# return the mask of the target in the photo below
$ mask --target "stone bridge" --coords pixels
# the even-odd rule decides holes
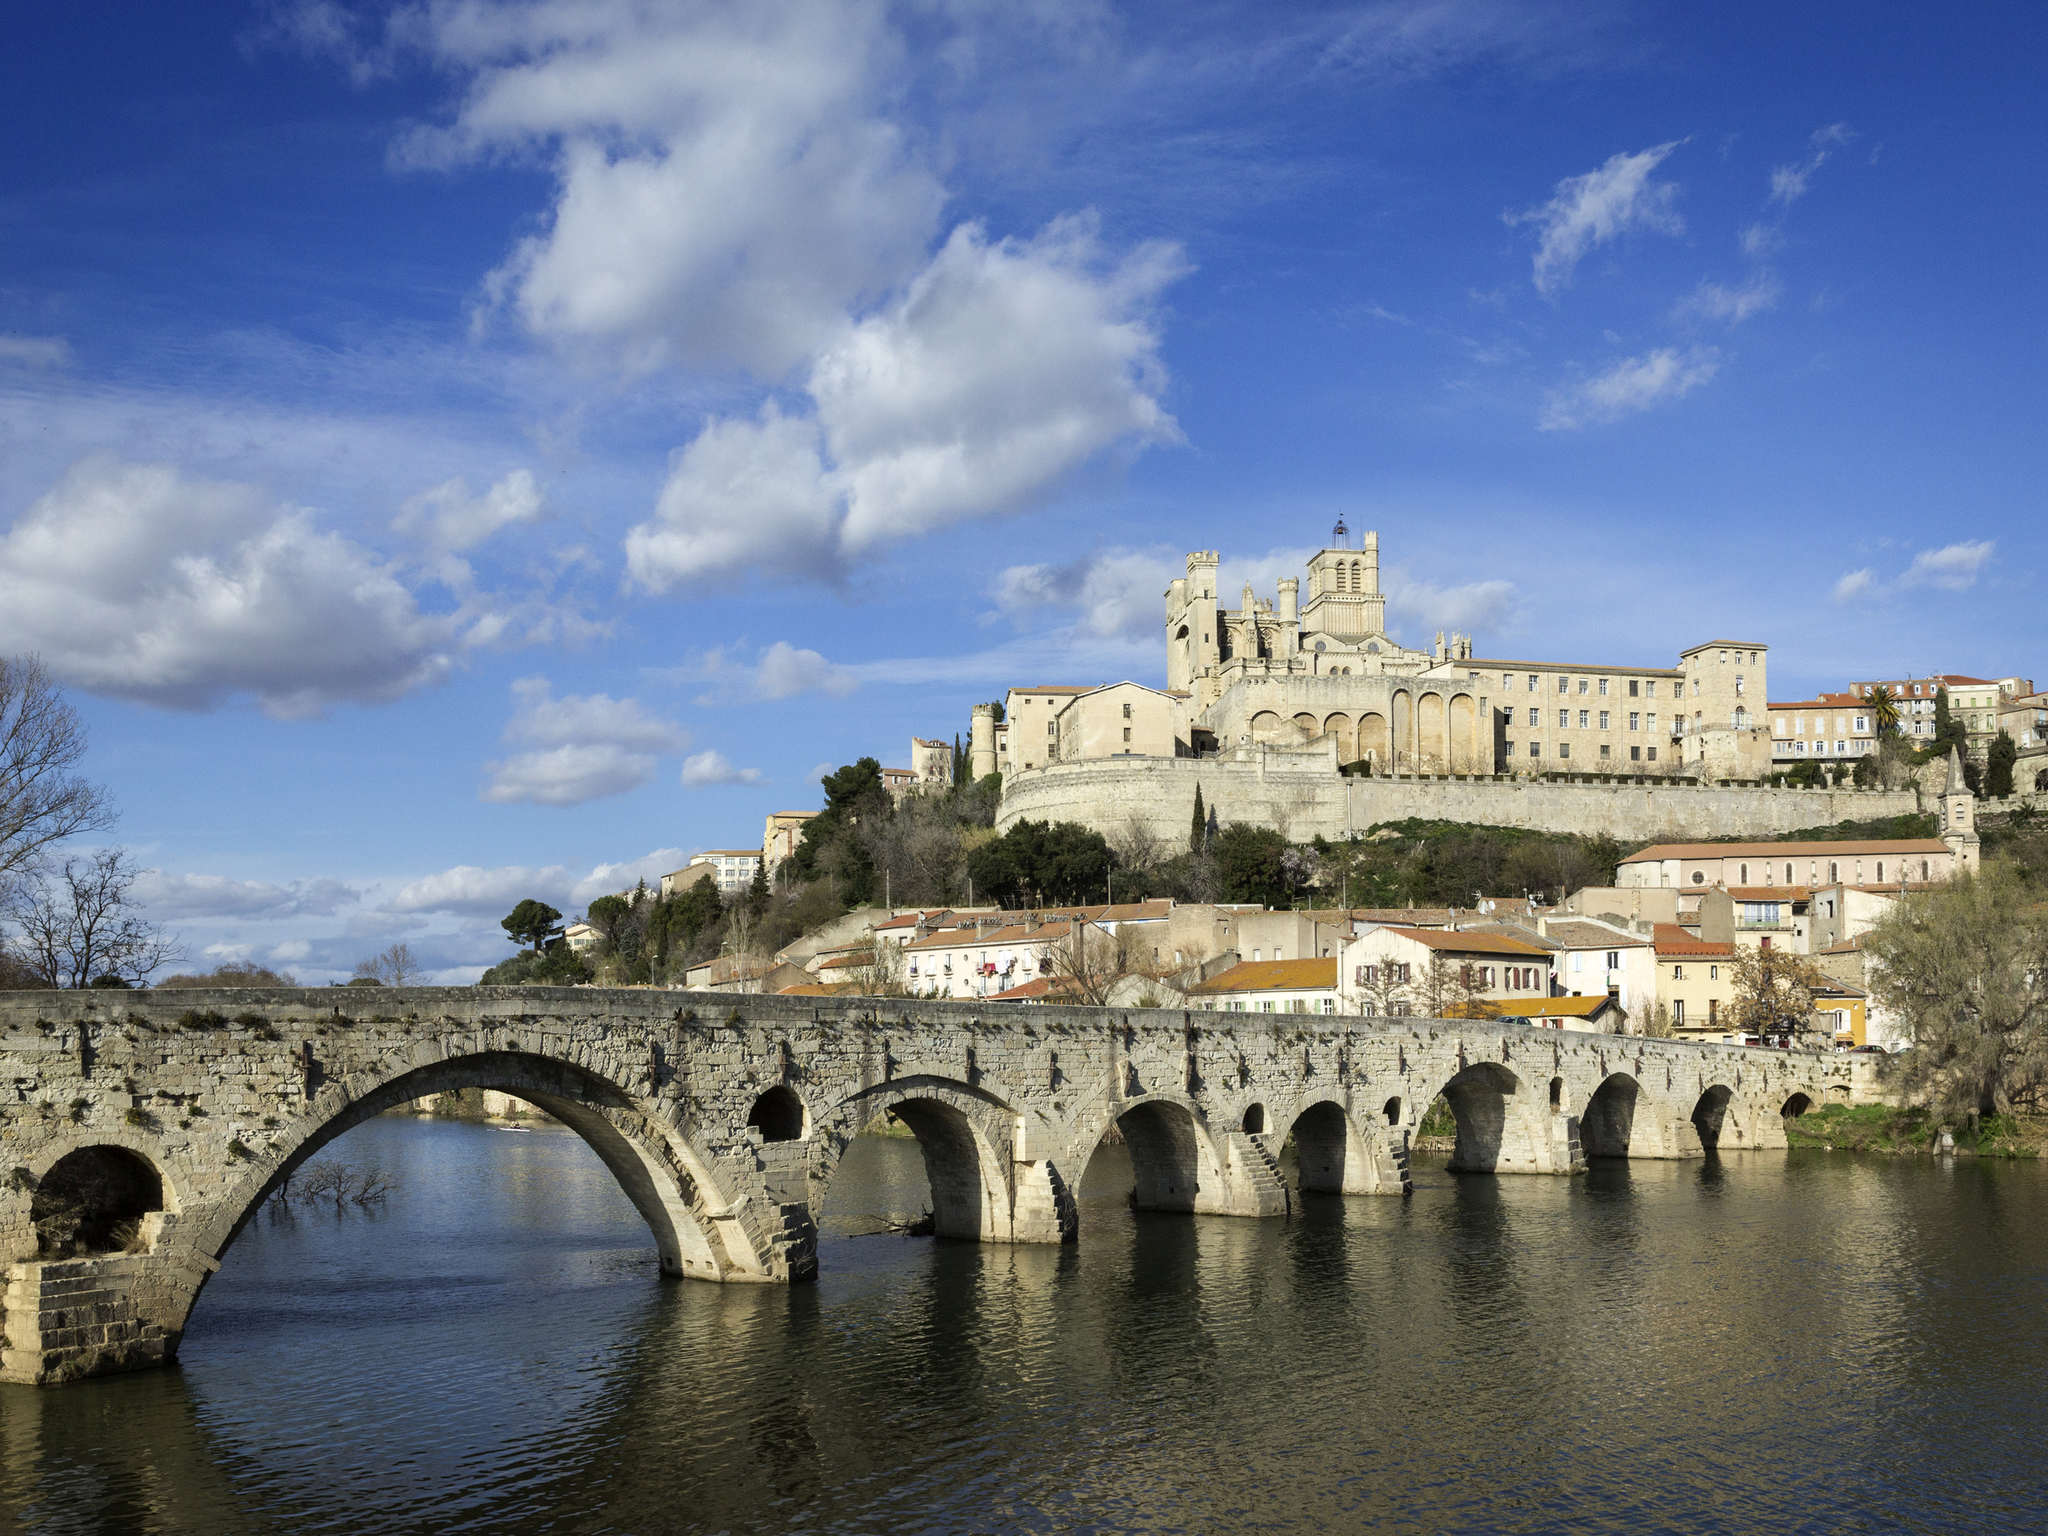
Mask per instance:
[[[578,1132],[610,1169],[653,1231],[664,1273],[710,1280],[790,1283],[816,1274],[816,1232],[841,1155],[864,1127],[892,1113],[921,1143],[937,1235],[986,1242],[1066,1243],[1079,1235],[1075,1187],[1105,1133],[1118,1126],[1129,1149],[1137,1207],[1253,1217],[1284,1216],[1293,1206],[1278,1154],[1293,1139],[1298,1192],[1403,1195],[1417,1120],[1441,1093],[1457,1120],[1452,1171],[1570,1175],[1590,1157],[1695,1158],[1715,1149],[1784,1147],[1783,1117],[1852,1093],[1852,1064],[1841,1057],[1535,1030],[1521,1024],[745,996],[628,989],[440,988],[0,994],[0,1379],[43,1383],[170,1360],[195,1301],[243,1225],[304,1160],[363,1120],[424,1096],[477,1086],[528,1099]]]

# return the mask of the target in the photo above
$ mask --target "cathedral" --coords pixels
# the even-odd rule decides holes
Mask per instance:
[[[1306,602],[1298,578],[1284,578],[1270,599],[1245,586],[1235,609],[1220,605],[1216,551],[1193,551],[1165,595],[1166,687],[1130,683],[1012,687],[1001,713],[984,705],[973,720],[973,772],[1010,774],[1102,758],[1201,757],[1275,751],[1322,754],[1331,768],[1374,774],[1755,778],[1768,772],[1766,645],[1751,641],[1713,640],[1684,651],[1673,668],[1474,657],[1470,636],[1438,632],[1429,650],[1407,648],[1388,632],[1377,533],[1368,531],[1355,547],[1342,521],[1308,563]]]

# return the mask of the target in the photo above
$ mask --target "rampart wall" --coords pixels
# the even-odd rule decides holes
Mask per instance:
[[[1009,775],[995,824],[1000,831],[1023,819],[1078,822],[1109,835],[1136,822],[1170,843],[1187,836],[1197,785],[1220,825],[1241,822],[1277,827],[1290,841],[1337,840],[1385,822],[1416,818],[1586,835],[1607,834],[1626,843],[1769,835],[1839,822],[1913,814],[1924,808],[1916,790],[1769,788],[1588,780],[1572,782],[1469,776],[1342,777],[1328,770],[1324,757],[1255,751],[1214,759],[1125,758],[1056,765]]]

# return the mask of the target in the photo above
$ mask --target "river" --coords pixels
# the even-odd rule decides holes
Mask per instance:
[[[260,1217],[238,1240],[196,1309],[178,1369],[46,1390],[0,1387],[0,1527],[42,1532],[933,1532],[1934,1532],[2048,1529],[2048,1172],[2035,1165],[1869,1159],[1814,1151],[1600,1167],[1580,1178],[1451,1176],[1425,1161],[1412,1199],[1311,1197],[1287,1221],[1133,1214],[1123,1204],[1129,1165],[1107,1147],[1089,1169],[1078,1246],[1010,1249],[859,1232],[924,1200],[915,1143],[863,1138],[835,1182],[816,1285],[786,1288],[663,1282],[645,1228],[598,1161],[570,1133],[387,1118],[354,1130],[334,1151],[396,1172],[401,1186],[382,1211]]]

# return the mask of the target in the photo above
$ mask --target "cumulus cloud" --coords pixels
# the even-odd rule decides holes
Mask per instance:
[[[1635,229],[1674,235],[1684,232],[1683,220],[1676,210],[1677,185],[1654,180],[1652,174],[1684,140],[1674,140],[1634,153],[1617,153],[1595,170],[1559,181],[1549,201],[1535,208],[1504,213],[1504,221],[1511,226],[1534,225],[1538,239],[1532,267],[1534,287],[1548,298],[1569,283],[1578,262],[1596,247]]]
[[[0,333],[0,365],[39,369],[55,369],[67,366],[71,358],[71,349],[67,340],[60,337],[31,336],[11,333]]]
[[[188,479],[172,466],[91,459],[80,463],[20,517],[0,540],[0,651],[38,651],[63,678],[95,691],[175,708],[208,708],[235,694],[249,694],[276,717],[312,716],[341,701],[382,702],[437,682],[449,673],[480,615],[424,613],[396,571],[367,550],[317,525],[309,510],[269,504],[252,486]]]
[[[1184,268],[1175,248],[1150,244],[1116,259],[1103,250],[1093,219],[1066,217],[1029,240],[991,240],[979,225],[961,225],[895,304],[849,328],[816,360],[808,380],[813,416],[786,415],[771,402],[754,418],[716,418],[674,459],[652,521],[633,528],[625,540],[629,575],[655,593],[751,567],[827,576],[883,543],[1023,506],[1113,444],[1176,441],[1179,429],[1160,401],[1166,383],[1151,306]]]
[[[1606,370],[1551,392],[1538,424],[1544,430],[1571,430],[1620,419],[1680,398],[1713,378],[1719,367],[1719,354],[1712,348],[1692,348],[1683,352],[1667,346],[1639,356],[1621,359]]]
[[[566,889],[571,877],[560,865],[537,867],[510,865],[491,867],[460,865],[403,883],[389,901],[392,910],[408,913],[441,913],[503,916],[525,898],[545,899]]]
[[[1920,552],[1900,579],[1900,585],[1908,588],[1925,586],[1950,591],[1962,591],[1974,585],[1994,550],[1993,540],[1959,542]]]
[[[1808,152],[1800,160],[1775,167],[1770,174],[1770,202],[1787,207],[1804,195],[1812,177],[1828,159],[1833,149],[1851,142],[1854,135],[1846,123],[1837,123],[1815,130],[1810,137]]]
[[[1678,313],[1737,324],[1774,307],[1781,296],[1781,287],[1773,275],[1760,271],[1735,288],[1711,281],[1704,281],[1678,305]]]
[[[754,419],[712,419],[689,445],[674,455],[651,521],[631,528],[624,543],[631,582],[649,592],[664,592],[681,583],[757,569],[825,578],[837,568],[840,507],[826,480],[818,424],[805,417],[785,417],[771,401]]]
[[[504,740],[528,749],[487,765],[490,778],[481,795],[486,801],[567,806],[630,791],[655,777],[658,755],[683,750],[689,737],[678,725],[651,715],[635,700],[601,694],[555,697],[547,679],[531,676],[513,683],[516,712],[504,731]]]
[[[543,514],[543,497],[533,474],[525,469],[515,470],[477,496],[472,496],[464,479],[456,477],[407,500],[392,527],[397,531],[418,536],[437,551],[460,552],[474,548],[508,526],[537,521]]]
[[[1852,601],[1868,593],[1875,583],[1877,573],[1871,568],[1866,567],[1848,572],[1841,576],[1834,585],[1832,594],[1835,602],[1844,603]]]
[[[684,759],[680,781],[686,787],[704,787],[739,784],[755,784],[763,782],[764,775],[757,769],[736,767],[719,751],[708,749],[691,755]]]
[[[1406,629],[1411,644],[1423,645],[1431,632],[1440,629],[1470,633],[1501,628],[1513,618],[1518,599],[1515,584],[1501,578],[1445,585],[1415,576],[1400,567],[1387,567],[1382,574],[1382,589],[1388,594],[1389,628]]]
[[[1178,572],[1173,554],[1163,546],[1147,549],[1111,548],[1071,562],[1016,564],[1000,572],[989,592],[998,609],[1016,618],[1047,610],[1071,614],[1083,632],[1104,638],[1157,634],[1164,620],[1163,592]]]
[[[848,670],[831,662],[817,651],[793,646],[783,641],[775,641],[763,652],[754,670],[755,683],[759,698],[781,700],[812,692],[839,695],[850,693],[858,686],[858,680]]]
[[[281,918],[333,915],[359,900],[362,891],[338,879],[324,878],[294,881],[282,885],[270,882],[240,880],[218,875],[189,874],[173,875],[151,869],[138,878],[133,895],[144,908],[168,918]]]
[[[902,49],[883,8],[813,0],[769,0],[745,6],[585,6],[542,0],[517,7],[439,6],[412,13],[412,40],[467,83],[451,121],[416,131],[399,147],[402,160],[439,166],[513,153],[543,155],[556,177],[556,199],[542,230],[520,243],[493,275],[490,292],[538,336],[611,354],[633,369],[674,362],[777,379],[809,357],[851,308],[888,290],[917,265],[935,231],[945,195],[920,138],[890,119],[886,110],[903,76]]]

